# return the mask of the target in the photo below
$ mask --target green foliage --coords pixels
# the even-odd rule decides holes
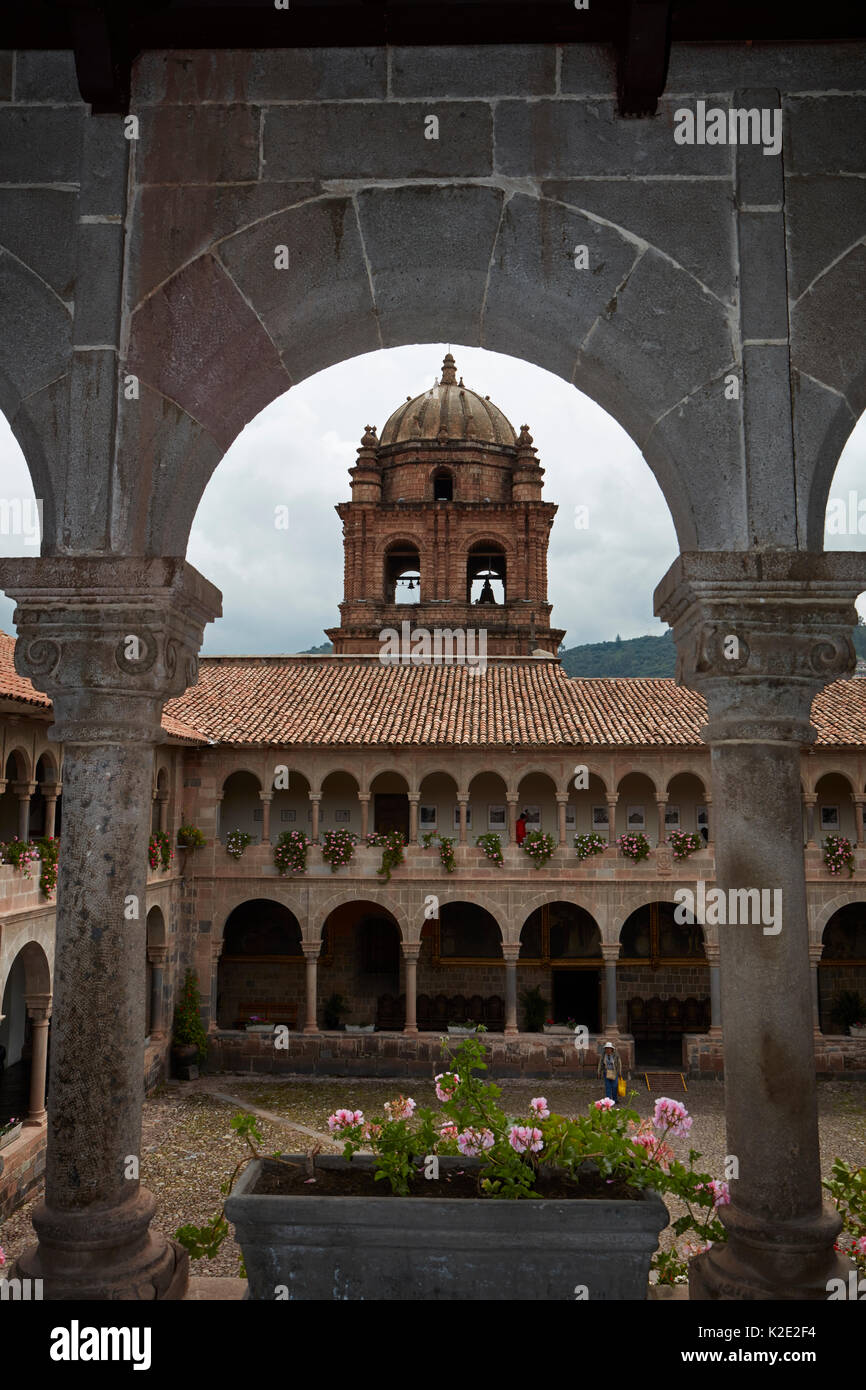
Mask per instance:
[[[43,896],[47,898],[51,897],[56,889],[59,853],[59,840],[54,837],[40,837],[34,843],[38,850],[41,863],[39,886]]]
[[[859,992],[851,990],[844,990],[838,992],[834,997],[831,1007],[831,1019],[846,1031],[852,1025],[866,1025],[866,1004]]]
[[[583,860],[603,853],[607,847],[607,840],[598,833],[594,832],[587,834],[576,834],[574,843],[578,860]]]
[[[441,836],[433,832],[426,832],[422,837],[422,847],[427,848],[432,847],[434,843],[438,841],[440,862],[443,868],[450,874],[456,870],[456,862],[454,852],[455,839]]]
[[[544,999],[538,986],[534,986],[529,989],[523,990],[520,995],[520,1001],[523,1007],[526,1032],[542,1032],[549,1006],[548,1001]]]
[[[336,872],[338,868],[351,862],[358,839],[357,835],[343,826],[337,829],[327,830],[324,834],[322,842],[322,857],[330,866],[332,872]]]
[[[866,1166],[855,1170],[838,1157],[833,1163],[830,1179],[823,1182],[823,1186],[830,1194],[843,1221],[843,1230],[835,1247],[851,1257],[857,1265],[860,1274],[866,1274]]]
[[[224,1216],[224,1204],[211,1221],[200,1226],[188,1223],[175,1231],[175,1238],[188,1250],[191,1259],[215,1258],[229,1231],[229,1224]],[[232,1116],[231,1127],[239,1137],[246,1140],[250,1151],[236,1166],[233,1175],[219,1187],[223,1196],[229,1196],[240,1171],[252,1157],[261,1157],[255,1145],[262,1142],[262,1135],[255,1115],[240,1112]],[[240,1277],[247,1277],[242,1255],[240,1259]]]
[[[402,832],[397,830],[387,833],[375,832],[367,836],[367,846],[382,847],[382,860],[376,875],[383,877],[386,882],[390,882],[392,870],[404,862],[405,839]]]
[[[561,651],[562,665],[568,677],[642,677],[647,678],[670,677],[675,676],[676,652],[672,634],[669,630],[658,636],[649,635],[638,638],[580,645]]]
[[[201,830],[189,823],[185,822],[180,827],[178,831],[178,843],[183,847],[189,850],[194,850],[206,846],[206,838]]]
[[[180,996],[175,1009],[173,1032],[173,1042],[177,1045],[195,1045],[198,1050],[199,1058],[203,1059],[207,1052],[207,1037],[201,1018],[201,999],[194,971],[187,970]]]
[[[157,831],[150,835],[148,856],[150,868],[154,871],[159,865],[163,871],[167,871],[174,856],[174,852],[167,831]]]
[[[556,848],[556,842],[550,834],[536,830],[527,832],[522,844],[523,850],[532,861],[536,869],[540,869],[552,856]]]
[[[332,993],[325,1002],[323,1008],[323,1017],[325,1028],[329,1030],[339,1029],[341,1016],[349,1011],[350,1006],[347,1000],[339,993]]]
[[[226,841],[226,853],[236,860],[240,860],[246,847],[252,842],[252,835],[239,829],[235,829],[228,834]]]
[[[498,866],[502,866],[504,861],[500,836],[493,831],[476,837],[476,843],[482,850],[485,856]]]
[[[306,872],[308,848],[312,842],[303,831],[294,830],[281,832],[273,851],[274,863],[281,877],[289,873],[302,873]]]

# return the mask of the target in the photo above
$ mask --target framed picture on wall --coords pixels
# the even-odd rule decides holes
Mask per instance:
[[[609,824],[609,810],[607,806],[596,806],[592,806],[592,822],[593,830],[598,831],[608,828]]]
[[[254,808],[252,814],[252,818],[253,822],[263,822],[263,810],[260,806],[259,808]]]
[[[346,809],[337,809],[335,812],[335,823],[340,824],[345,824],[350,822],[351,816],[350,810]]]
[[[453,830],[459,830],[460,826],[460,822],[459,805],[455,805],[453,812]],[[467,829],[472,829],[472,808],[471,803],[467,803],[466,808],[466,821]]]
[[[632,833],[645,831],[645,810],[644,806],[629,806],[627,809],[627,830]]]
[[[437,829],[438,809],[436,805],[419,805],[419,828],[423,831],[431,831]]]
[[[680,811],[678,806],[667,805],[665,809],[665,828],[669,830],[680,829]]]
[[[498,832],[507,830],[507,809],[505,805],[494,805],[488,805],[488,830]]]
[[[523,808],[525,812],[525,819],[527,830],[541,830],[541,808],[536,805],[530,805]]]
[[[573,805],[566,805],[565,819],[566,829],[576,830],[576,807]]]
[[[821,807],[821,827],[822,831],[834,832],[838,831],[840,826],[839,809],[837,806],[828,806],[826,805]]]
[[[295,809],[282,809],[280,812],[280,818],[282,823],[287,823],[296,821],[297,813]]]

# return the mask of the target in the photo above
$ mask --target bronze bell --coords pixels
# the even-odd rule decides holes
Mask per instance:
[[[485,604],[490,603],[495,604],[496,600],[490,581],[489,576],[485,580],[481,593],[477,602],[481,604]]]

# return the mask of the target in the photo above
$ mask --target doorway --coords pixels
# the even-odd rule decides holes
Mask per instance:
[[[405,842],[409,840],[409,808],[408,793],[375,793],[374,820],[376,833],[386,834],[396,831],[402,832]]]
[[[553,1015],[556,1022],[564,1022],[569,1018],[587,1027],[590,1032],[598,1032],[600,1028],[600,1014],[599,999],[601,972],[597,969],[556,969],[552,971]]]

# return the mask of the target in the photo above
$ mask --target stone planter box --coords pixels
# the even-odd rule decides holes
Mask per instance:
[[[457,1035],[466,1036],[475,1034],[477,1028],[473,1027],[467,1027],[455,1025],[449,1025],[447,1028],[447,1033],[451,1035]]]
[[[544,1025],[543,1030],[546,1035],[571,1036],[574,1030],[566,1025]]]
[[[855,1025],[849,1025],[849,1033],[852,1038],[859,1038],[866,1039],[866,1026],[859,1027]]]
[[[375,1024],[365,1025],[350,1025],[346,1024],[344,1031],[347,1033],[372,1033],[375,1029]]]
[[[577,1286],[585,1286],[590,1301],[646,1300],[650,1261],[657,1247],[659,1233],[668,1223],[668,1212],[658,1195],[644,1192],[638,1200],[546,1199],[515,1201],[458,1198],[256,1195],[256,1187],[262,1172],[280,1167],[269,1159],[251,1161],[224,1207],[243,1251],[252,1301],[271,1301],[278,1297],[304,1301],[376,1300],[381,1301],[575,1301]],[[472,1159],[440,1158],[440,1172],[474,1167]],[[317,1168],[345,1169],[350,1161],[339,1157],[318,1157]],[[352,1165],[374,1168],[373,1156],[353,1158]],[[306,1163],[305,1156],[286,1155],[297,1163]]]
[[[16,1125],[0,1137],[0,1150],[12,1144],[20,1136],[23,1126],[23,1121],[16,1123]]]
[[[259,1023],[255,1024],[248,1024],[244,1026],[247,1033],[272,1033],[274,1029],[274,1023]]]

